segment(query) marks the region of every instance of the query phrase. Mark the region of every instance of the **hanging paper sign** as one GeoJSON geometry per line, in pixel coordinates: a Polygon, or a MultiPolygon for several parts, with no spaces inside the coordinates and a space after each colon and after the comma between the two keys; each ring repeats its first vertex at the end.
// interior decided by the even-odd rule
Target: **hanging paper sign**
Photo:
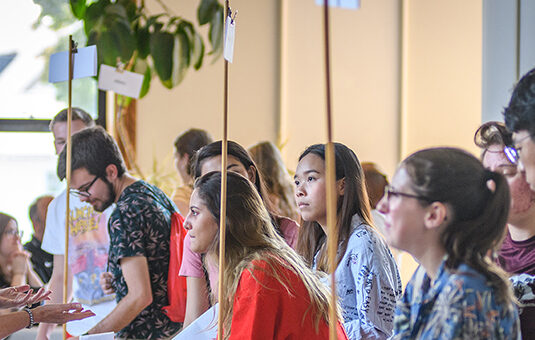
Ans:
{"type": "Polygon", "coordinates": [[[105,64],[101,64],[100,68],[98,84],[99,89],[107,91],[112,91],[118,94],[138,99],[140,93],[143,81],[144,75],[118,69],[105,64]]]}
{"type": "Polygon", "coordinates": [[[108,332],[106,333],[95,334],[89,335],[84,335],[80,336],[80,340],[114,340],[114,333],[112,332],[108,332]]]}
{"type": "MultiPolygon", "coordinates": [[[[355,9],[355,10],[360,8],[360,0],[328,0],[328,3],[330,7],[336,7],[350,9],[355,9]]],[[[324,0],[316,0],[316,4],[319,5],[323,6],[325,2],[324,0]]]]}
{"type": "MultiPolygon", "coordinates": [[[[74,58],[73,79],[96,76],[97,72],[97,52],[96,45],[86,47],[77,49],[77,52],[73,54],[74,58]]],[[[69,60],[69,51],[58,52],[50,56],[49,77],[49,82],[54,83],[68,80],[69,60]]]]}
{"type": "Polygon", "coordinates": [[[226,19],[225,27],[224,52],[224,57],[228,62],[232,63],[233,61],[234,46],[235,36],[235,20],[229,15],[226,19]]]}

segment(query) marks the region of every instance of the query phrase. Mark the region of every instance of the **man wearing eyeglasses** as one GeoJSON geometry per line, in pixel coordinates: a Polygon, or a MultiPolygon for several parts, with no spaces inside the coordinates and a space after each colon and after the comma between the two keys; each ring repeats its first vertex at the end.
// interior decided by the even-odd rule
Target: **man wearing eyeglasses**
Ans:
{"type": "Polygon", "coordinates": [[[519,170],[525,172],[526,180],[530,185],[532,190],[535,190],[535,69],[532,69],[520,79],[513,92],[510,102],[504,112],[505,123],[508,129],[513,132],[513,143],[507,151],[508,157],[519,165],[519,170]]]}
{"type": "MultiPolygon", "coordinates": [[[[168,305],[167,290],[170,250],[171,214],[177,210],[175,205],[160,189],[132,176],[127,172],[123,158],[115,141],[105,130],[99,127],[84,129],[72,137],[72,159],[71,192],[79,196],[81,200],[92,205],[96,211],[103,211],[115,202],[115,206],[108,223],[110,242],[108,258],[109,271],[112,277],[111,288],[116,294],[117,306],[109,315],[91,329],[88,334],[116,331],[118,339],[169,339],[180,330],[182,324],[173,322],[164,313],[162,308],[168,305]]],[[[58,177],[63,178],[66,174],[66,155],[65,150],[60,154],[58,162],[58,177]]]]}
{"type": "MultiPolygon", "coordinates": [[[[67,333],[77,336],[85,333],[108,314],[116,305],[114,297],[104,293],[99,283],[99,277],[101,273],[106,271],[109,238],[107,230],[107,222],[111,209],[102,214],[94,210],[92,206],[79,200],[75,195],[70,195],[69,208],[70,212],[68,261],[69,265],[67,293],[67,301],[71,302],[71,297],[76,302],[82,303],[83,308],[92,310],[96,315],[83,320],[70,322],[67,326],[67,333]]],[[[54,264],[52,274],[48,288],[52,291],[50,303],[62,303],[63,297],[65,238],[66,199],[66,191],[64,191],[50,203],[46,217],[46,222],[42,245],[42,249],[54,255],[53,260],[54,264]]],[[[50,128],[54,136],[54,146],[58,155],[64,148],[67,137],[67,123],[68,113],[66,109],[59,112],[50,123],[50,128]]],[[[89,114],[78,108],[72,108],[72,118],[71,133],[74,134],[84,129],[95,125],[93,120],[89,114]]],[[[54,327],[52,324],[41,323],[38,330],[37,340],[49,339],[54,327]]]]}

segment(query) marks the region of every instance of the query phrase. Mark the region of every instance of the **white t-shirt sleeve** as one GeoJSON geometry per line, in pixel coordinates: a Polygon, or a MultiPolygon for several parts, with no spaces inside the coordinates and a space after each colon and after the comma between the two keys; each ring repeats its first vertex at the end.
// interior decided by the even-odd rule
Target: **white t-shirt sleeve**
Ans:
{"type": "Polygon", "coordinates": [[[65,231],[66,197],[66,192],[65,189],[62,193],[52,200],[48,207],[44,234],[41,248],[46,251],[54,255],[63,255],[65,252],[65,231]]]}

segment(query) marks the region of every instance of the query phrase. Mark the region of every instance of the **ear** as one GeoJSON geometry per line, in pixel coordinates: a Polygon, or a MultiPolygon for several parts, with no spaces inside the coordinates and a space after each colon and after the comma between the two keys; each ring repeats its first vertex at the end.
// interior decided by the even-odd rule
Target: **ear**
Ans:
{"type": "Polygon", "coordinates": [[[118,172],[117,167],[113,164],[109,164],[106,168],[105,170],[106,178],[109,182],[111,182],[115,181],[118,177],[118,172]]]}
{"type": "Polygon", "coordinates": [[[256,169],[255,167],[251,165],[247,171],[250,182],[254,183],[252,184],[256,183],[256,169]]]}
{"type": "Polygon", "coordinates": [[[345,193],[345,177],[336,182],[336,184],[337,192],[339,196],[343,196],[345,193]]]}
{"type": "Polygon", "coordinates": [[[443,225],[448,222],[448,216],[449,210],[445,204],[441,202],[433,202],[427,207],[427,211],[424,217],[424,224],[427,229],[435,229],[443,225]]]}

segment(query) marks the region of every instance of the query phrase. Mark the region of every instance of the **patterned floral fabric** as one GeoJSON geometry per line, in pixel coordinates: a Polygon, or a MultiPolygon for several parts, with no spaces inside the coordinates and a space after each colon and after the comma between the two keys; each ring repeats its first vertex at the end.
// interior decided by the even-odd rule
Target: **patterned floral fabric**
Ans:
{"type": "Polygon", "coordinates": [[[121,300],[128,292],[119,262],[121,258],[136,256],[143,256],[147,258],[153,298],[153,302],[147,307],[127,326],[116,335],[121,338],[144,339],[156,339],[169,338],[180,330],[182,323],[172,323],[163,312],[162,307],[168,305],[167,292],[167,286],[169,259],[169,248],[171,217],[171,210],[176,209],[174,205],[166,195],[157,188],[143,181],[137,181],[125,189],[119,198],[117,205],[109,220],[110,247],[109,260],[109,268],[114,277],[113,285],[115,289],[117,301],[121,300]]]}
{"type": "Polygon", "coordinates": [[[373,228],[363,223],[359,215],[354,215],[352,221],[353,230],[348,241],[347,248],[335,272],[338,298],[343,311],[344,327],[349,339],[386,339],[392,334],[394,313],[396,302],[402,295],[402,286],[397,266],[391,253],[385,242],[373,228]]]}
{"type": "Polygon", "coordinates": [[[431,339],[435,340],[452,339],[521,339],[518,312],[516,306],[512,303],[502,304],[498,303],[494,292],[483,275],[462,263],[454,274],[446,269],[443,262],[440,267],[436,280],[432,283],[422,266],[418,268],[408,284],[402,299],[398,304],[396,311],[394,335],[392,339],[431,339]]]}

